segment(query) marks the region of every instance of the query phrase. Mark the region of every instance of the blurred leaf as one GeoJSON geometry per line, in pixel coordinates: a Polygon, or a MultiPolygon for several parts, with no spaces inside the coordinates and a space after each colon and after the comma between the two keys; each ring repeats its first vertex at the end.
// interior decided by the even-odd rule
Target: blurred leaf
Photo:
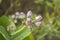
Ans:
{"type": "Polygon", "coordinates": [[[39,35],[37,36],[38,40],[41,40],[42,39],[47,35],[49,30],[46,28],[46,24],[43,22],[42,21],[42,26],[39,32],[39,35]]]}
{"type": "Polygon", "coordinates": [[[60,0],[54,0],[54,3],[56,8],[60,8],[60,0]]]}
{"type": "Polygon", "coordinates": [[[32,33],[23,40],[34,40],[34,38],[32,34],[32,33]]]}
{"type": "Polygon", "coordinates": [[[45,16],[47,20],[47,22],[50,22],[51,20],[49,13],[47,12],[45,15],[45,16]]]}
{"type": "Polygon", "coordinates": [[[52,3],[51,3],[47,1],[46,2],[47,6],[52,7],[53,7],[52,3]]]}
{"type": "Polygon", "coordinates": [[[23,27],[19,29],[11,34],[12,35],[14,35],[13,39],[16,40],[22,40],[26,37],[30,35],[31,32],[30,31],[28,27],[29,26],[21,26],[23,27]]]}
{"type": "Polygon", "coordinates": [[[0,26],[0,32],[6,40],[10,40],[11,39],[9,35],[3,26],[0,26]]]}
{"type": "Polygon", "coordinates": [[[1,17],[0,18],[0,25],[4,27],[6,27],[12,23],[13,23],[12,20],[5,16],[1,17]]]}

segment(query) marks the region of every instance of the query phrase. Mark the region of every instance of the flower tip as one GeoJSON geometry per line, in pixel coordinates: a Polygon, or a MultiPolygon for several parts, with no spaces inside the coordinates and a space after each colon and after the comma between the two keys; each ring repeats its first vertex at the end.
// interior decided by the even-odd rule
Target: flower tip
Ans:
{"type": "Polygon", "coordinates": [[[27,13],[27,17],[31,17],[32,15],[32,11],[30,9],[27,13]]]}

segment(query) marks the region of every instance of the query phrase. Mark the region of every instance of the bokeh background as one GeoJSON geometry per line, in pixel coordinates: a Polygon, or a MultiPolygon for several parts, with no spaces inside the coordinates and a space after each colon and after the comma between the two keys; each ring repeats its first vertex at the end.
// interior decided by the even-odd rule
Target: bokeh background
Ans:
{"type": "Polygon", "coordinates": [[[45,15],[46,12],[49,12],[51,14],[53,12],[57,13],[56,10],[57,7],[59,10],[59,0],[1,0],[0,5],[0,16],[3,15],[7,15],[13,13],[17,11],[21,11],[20,12],[22,11],[26,13],[28,10],[32,10],[33,12],[33,13],[45,15]]]}

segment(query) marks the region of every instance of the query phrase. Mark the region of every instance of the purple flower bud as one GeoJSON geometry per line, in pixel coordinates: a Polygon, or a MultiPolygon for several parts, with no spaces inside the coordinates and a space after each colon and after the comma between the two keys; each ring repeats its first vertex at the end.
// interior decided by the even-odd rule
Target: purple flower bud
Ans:
{"type": "Polygon", "coordinates": [[[31,31],[32,31],[32,22],[31,18],[27,18],[27,21],[26,22],[31,31]]]}
{"type": "Polygon", "coordinates": [[[32,11],[30,9],[27,13],[27,17],[31,17],[32,15],[32,11]]]}
{"type": "Polygon", "coordinates": [[[39,15],[37,17],[36,15],[36,20],[39,21],[43,18],[41,17],[43,16],[39,15]]]}
{"type": "Polygon", "coordinates": [[[26,23],[27,25],[31,25],[32,23],[32,22],[31,18],[27,18],[26,23]]]}

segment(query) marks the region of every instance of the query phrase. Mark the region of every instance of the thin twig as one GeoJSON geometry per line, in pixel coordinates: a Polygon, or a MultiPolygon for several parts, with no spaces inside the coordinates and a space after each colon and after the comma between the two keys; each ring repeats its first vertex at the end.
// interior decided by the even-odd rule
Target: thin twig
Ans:
{"type": "Polygon", "coordinates": [[[9,11],[12,9],[13,5],[13,1],[11,0],[11,2],[10,6],[6,11],[4,15],[7,16],[9,11]]]}

